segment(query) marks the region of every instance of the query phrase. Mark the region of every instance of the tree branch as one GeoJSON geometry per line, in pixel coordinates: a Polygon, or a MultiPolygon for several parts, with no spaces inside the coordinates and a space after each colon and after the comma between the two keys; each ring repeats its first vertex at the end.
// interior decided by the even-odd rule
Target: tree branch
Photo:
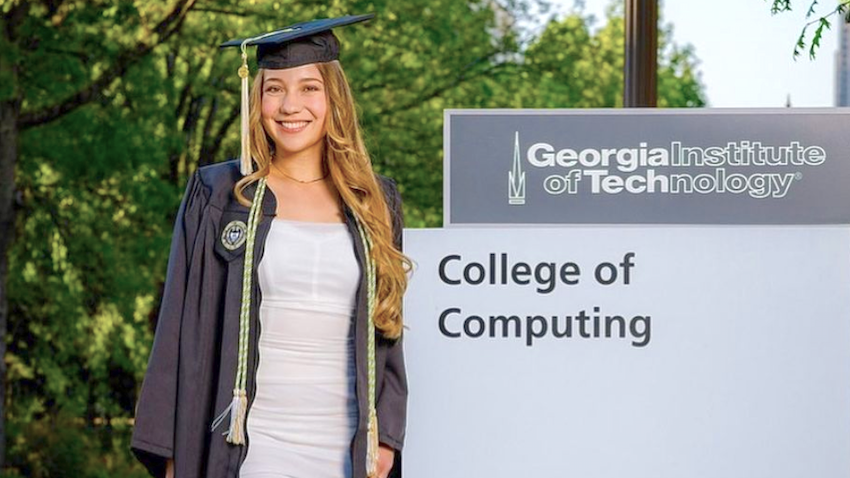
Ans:
{"type": "Polygon", "coordinates": [[[47,47],[44,50],[44,51],[55,54],[60,55],[70,56],[75,58],[84,63],[91,60],[90,54],[79,51],[67,50],[59,48],[47,47]]]}
{"type": "Polygon", "coordinates": [[[65,0],[48,0],[45,2],[48,8],[48,14],[51,16],[55,15],[61,7],[65,0]]]}
{"type": "Polygon", "coordinates": [[[193,87],[192,79],[194,79],[201,68],[201,64],[195,65],[191,63],[187,63],[187,76],[186,74],[187,81],[184,87],[181,91],[175,111],[175,116],[179,118],[183,113],[187,101],[191,95],[193,87]]]}
{"type": "Polygon", "coordinates": [[[213,163],[212,162],[212,158],[209,152],[210,147],[209,136],[212,129],[213,123],[215,116],[218,111],[219,101],[218,97],[213,97],[213,100],[205,116],[201,139],[201,147],[199,155],[198,164],[199,166],[213,163]]]}
{"type": "Polygon", "coordinates": [[[13,6],[9,11],[4,14],[3,19],[5,23],[6,31],[5,33],[8,41],[13,42],[17,41],[17,29],[23,22],[24,17],[28,14],[30,6],[29,2],[24,1],[13,6]]]}
{"type": "Polygon", "coordinates": [[[452,82],[448,84],[436,89],[429,93],[399,107],[388,110],[381,114],[393,114],[411,109],[424,103],[430,100],[441,96],[445,93],[455,88],[465,82],[476,78],[492,74],[513,64],[508,63],[500,63],[493,66],[470,75],[461,75],[452,82]]]}
{"type": "Polygon", "coordinates": [[[214,136],[214,139],[212,145],[209,150],[209,155],[211,162],[212,162],[221,146],[221,144],[229,129],[240,116],[241,108],[241,104],[236,104],[230,111],[226,119],[222,122],[214,136]]]}
{"type": "Polygon", "coordinates": [[[112,66],[103,73],[99,78],[69,97],[57,104],[35,111],[23,112],[18,119],[18,128],[23,130],[51,122],[69,113],[99,97],[105,89],[109,87],[113,81],[122,76],[128,68],[139,61],[152,51],[155,47],[163,43],[180,29],[187,14],[194,5],[196,0],[179,0],[171,11],[152,31],[158,36],[155,41],[149,44],[141,42],[119,54],[112,66]]]}
{"type": "Polygon", "coordinates": [[[254,16],[260,13],[248,10],[228,10],[219,8],[207,7],[193,9],[193,11],[197,13],[213,13],[234,16],[245,17],[254,16]]]}
{"type": "Polygon", "coordinates": [[[477,72],[469,73],[475,66],[505,52],[496,50],[471,62],[451,81],[435,88],[429,92],[414,99],[396,108],[386,109],[377,114],[393,114],[411,109],[443,94],[455,88],[461,84],[472,79],[493,73],[507,66],[512,65],[512,63],[498,63],[477,72]]]}

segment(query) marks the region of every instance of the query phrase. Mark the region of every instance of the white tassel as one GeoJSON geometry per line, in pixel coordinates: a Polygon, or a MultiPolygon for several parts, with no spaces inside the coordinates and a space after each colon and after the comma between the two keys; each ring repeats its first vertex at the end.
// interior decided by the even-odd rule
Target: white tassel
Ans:
{"type": "Polygon", "coordinates": [[[376,477],[378,473],[379,442],[377,421],[377,417],[375,409],[371,407],[367,435],[367,475],[369,478],[376,477]]]}
{"type": "Polygon", "coordinates": [[[226,442],[236,445],[241,445],[245,444],[245,421],[247,409],[247,399],[245,391],[239,389],[238,394],[236,390],[234,396],[233,410],[231,416],[230,428],[226,437],[226,442]]]}
{"type": "Polygon", "coordinates": [[[241,445],[245,443],[245,420],[247,409],[247,397],[245,391],[236,389],[232,400],[230,404],[213,422],[211,426],[211,431],[215,431],[225,420],[229,414],[230,418],[229,429],[222,434],[226,436],[226,442],[237,445],[241,445]]]}
{"type": "MultiPolygon", "coordinates": [[[[210,431],[212,432],[216,430],[224,421],[227,417],[234,409],[237,403],[236,398],[236,391],[234,391],[234,398],[228,406],[223,410],[221,414],[216,417],[213,422],[210,431]]],[[[226,435],[229,432],[227,431],[223,433],[226,435]]]]}
{"type": "Polygon", "coordinates": [[[253,172],[253,167],[250,149],[249,114],[249,92],[248,87],[249,73],[249,69],[247,65],[247,55],[243,46],[242,57],[243,63],[238,72],[241,79],[241,146],[240,171],[243,176],[247,176],[253,172]]]}

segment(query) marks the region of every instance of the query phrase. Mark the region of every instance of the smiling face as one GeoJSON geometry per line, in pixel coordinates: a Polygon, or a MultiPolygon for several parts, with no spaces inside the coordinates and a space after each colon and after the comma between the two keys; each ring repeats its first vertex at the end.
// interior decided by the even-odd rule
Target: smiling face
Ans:
{"type": "Polygon", "coordinates": [[[310,156],[321,157],[323,141],[325,134],[325,120],[328,107],[325,85],[321,74],[315,63],[294,68],[279,70],[267,69],[263,71],[262,99],[262,120],[265,130],[274,142],[276,155],[281,158],[295,156],[310,156]]]}

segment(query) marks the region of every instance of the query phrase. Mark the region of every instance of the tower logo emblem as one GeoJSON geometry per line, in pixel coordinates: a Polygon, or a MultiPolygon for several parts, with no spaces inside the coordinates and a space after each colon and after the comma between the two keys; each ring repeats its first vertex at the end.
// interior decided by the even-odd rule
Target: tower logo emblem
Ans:
{"type": "Polygon", "coordinates": [[[520,153],[518,131],[515,131],[515,143],[512,168],[508,172],[508,203],[511,205],[524,205],[526,198],[526,188],[525,173],[522,169],[520,157],[520,153]]]}

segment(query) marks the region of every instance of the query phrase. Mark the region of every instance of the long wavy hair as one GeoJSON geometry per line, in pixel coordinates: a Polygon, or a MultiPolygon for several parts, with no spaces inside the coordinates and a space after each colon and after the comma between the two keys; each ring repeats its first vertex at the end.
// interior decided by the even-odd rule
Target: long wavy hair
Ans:
{"type": "MultiPolygon", "coordinates": [[[[411,267],[411,262],[394,244],[393,221],[381,186],[374,172],[361,134],[354,101],[346,76],[338,61],[316,64],[324,81],[329,113],[326,118],[323,152],[323,164],[344,203],[362,223],[372,241],[372,255],[376,268],[376,286],[375,325],[385,338],[394,339],[400,337],[403,323],[401,309],[403,295],[407,285],[407,273],[411,267]]],[[[250,97],[250,111],[249,120],[251,151],[257,170],[236,183],[234,193],[238,201],[246,207],[252,203],[243,194],[245,187],[268,175],[273,157],[273,143],[262,125],[262,87],[264,79],[264,71],[260,70],[254,79],[250,97]]]]}

